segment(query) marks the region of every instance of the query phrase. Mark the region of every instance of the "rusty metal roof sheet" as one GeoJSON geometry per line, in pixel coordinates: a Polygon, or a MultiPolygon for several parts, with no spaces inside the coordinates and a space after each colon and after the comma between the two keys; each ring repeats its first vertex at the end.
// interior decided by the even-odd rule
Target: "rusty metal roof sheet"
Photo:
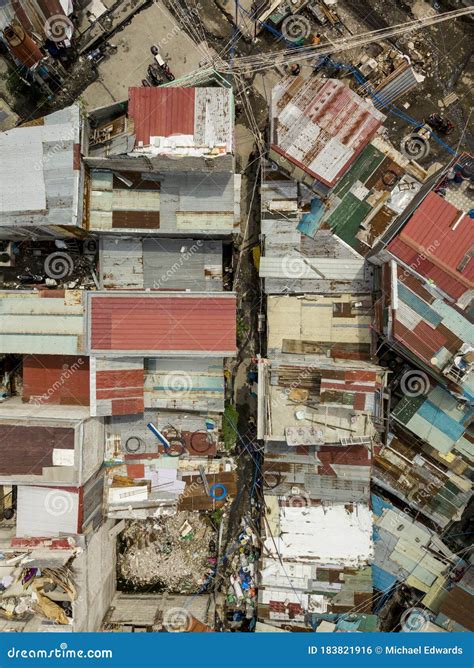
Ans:
{"type": "Polygon", "coordinates": [[[223,154],[233,152],[233,115],[232,92],[226,88],[188,88],[190,87],[162,88],[143,87],[129,89],[129,115],[133,120],[137,146],[151,147],[161,153],[178,153],[182,155],[201,153],[223,154]]]}
{"type": "Polygon", "coordinates": [[[272,149],[316,179],[332,188],[364,148],[373,137],[383,121],[385,116],[361,98],[340,80],[312,78],[306,80],[289,76],[272,90],[272,149]]]}
{"type": "Polygon", "coordinates": [[[194,135],[194,112],[195,88],[167,88],[135,87],[129,89],[129,115],[133,118],[136,138],[137,143],[141,141],[145,144],[149,144],[152,136],[167,136],[179,134],[194,135]]]}

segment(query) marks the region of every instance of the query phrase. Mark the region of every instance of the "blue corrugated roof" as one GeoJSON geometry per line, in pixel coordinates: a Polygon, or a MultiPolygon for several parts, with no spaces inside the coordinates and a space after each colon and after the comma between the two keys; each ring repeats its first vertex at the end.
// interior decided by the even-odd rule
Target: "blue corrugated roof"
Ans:
{"type": "Polygon", "coordinates": [[[323,202],[318,198],[313,198],[311,202],[311,208],[310,212],[303,215],[296,229],[303,234],[313,238],[319,228],[325,210],[323,202]]]}
{"type": "MultiPolygon", "coordinates": [[[[465,430],[465,426],[461,423],[456,421],[445,413],[440,408],[427,399],[418,410],[418,415],[432,424],[434,428],[439,430],[455,442],[462,436],[465,430]]],[[[462,410],[460,413],[460,418],[464,417],[462,410]]]]}
{"type": "Polygon", "coordinates": [[[395,584],[397,580],[396,577],[386,571],[382,570],[379,566],[373,565],[372,568],[373,584],[375,589],[385,592],[389,591],[395,584]]]}
{"type": "Polygon", "coordinates": [[[443,325],[445,326],[464,342],[470,342],[472,339],[472,325],[465,316],[456,311],[450,306],[441,300],[438,299],[433,302],[432,307],[435,311],[441,315],[443,319],[443,325]]]}
{"type": "Polygon", "coordinates": [[[406,304],[431,324],[435,327],[441,323],[443,319],[441,315],[436,312],[414,293],[399,281],[398,284],[398,291],[399,299],[406,304]]]}

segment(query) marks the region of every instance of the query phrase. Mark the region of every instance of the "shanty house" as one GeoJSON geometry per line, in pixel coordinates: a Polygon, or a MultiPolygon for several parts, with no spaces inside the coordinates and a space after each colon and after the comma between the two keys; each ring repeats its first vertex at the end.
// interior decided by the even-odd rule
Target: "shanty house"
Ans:
{"type": "Polygon", "coordinates": [[[41,238],[61,237],[75,235],[83,228],[83,194],[85,174],[81,156],[86,152],[83,120],[79,106],[71,106],[42,118],[35,122],[0,133],[0,181],[2,185],[2,195],[0,199],[0,238],[11,240],[20,240],[33,234],[41,238]]]}

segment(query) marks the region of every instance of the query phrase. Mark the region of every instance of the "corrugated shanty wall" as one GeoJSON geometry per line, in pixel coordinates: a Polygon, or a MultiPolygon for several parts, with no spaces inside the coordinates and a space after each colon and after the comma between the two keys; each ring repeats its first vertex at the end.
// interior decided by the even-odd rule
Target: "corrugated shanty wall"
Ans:
{"type": "Polygon", "coordinates": [[[91,411],[92,415],[110,416],[115,415],[127,415],[143,413],[144,409],[144,358],[132,358],[108,359],[91,357],[91,388],[92,404],[91,411]]]}

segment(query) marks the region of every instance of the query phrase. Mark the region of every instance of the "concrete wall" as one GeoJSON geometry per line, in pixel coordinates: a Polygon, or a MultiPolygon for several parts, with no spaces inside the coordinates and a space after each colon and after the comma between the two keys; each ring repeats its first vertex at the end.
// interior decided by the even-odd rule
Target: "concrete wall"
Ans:
{"type": "Polygon", "coordinates": [[[74,566],[78,596],[73,605],[74,623],[73,632],[94,632],[99,630],[103,619],[110,605],[116,590],[116,536],[110,538],[109,533],[115,522],[109,520],[103,524],[99,530],[86,538],[85,550],[75,559],[74,566]]]}

